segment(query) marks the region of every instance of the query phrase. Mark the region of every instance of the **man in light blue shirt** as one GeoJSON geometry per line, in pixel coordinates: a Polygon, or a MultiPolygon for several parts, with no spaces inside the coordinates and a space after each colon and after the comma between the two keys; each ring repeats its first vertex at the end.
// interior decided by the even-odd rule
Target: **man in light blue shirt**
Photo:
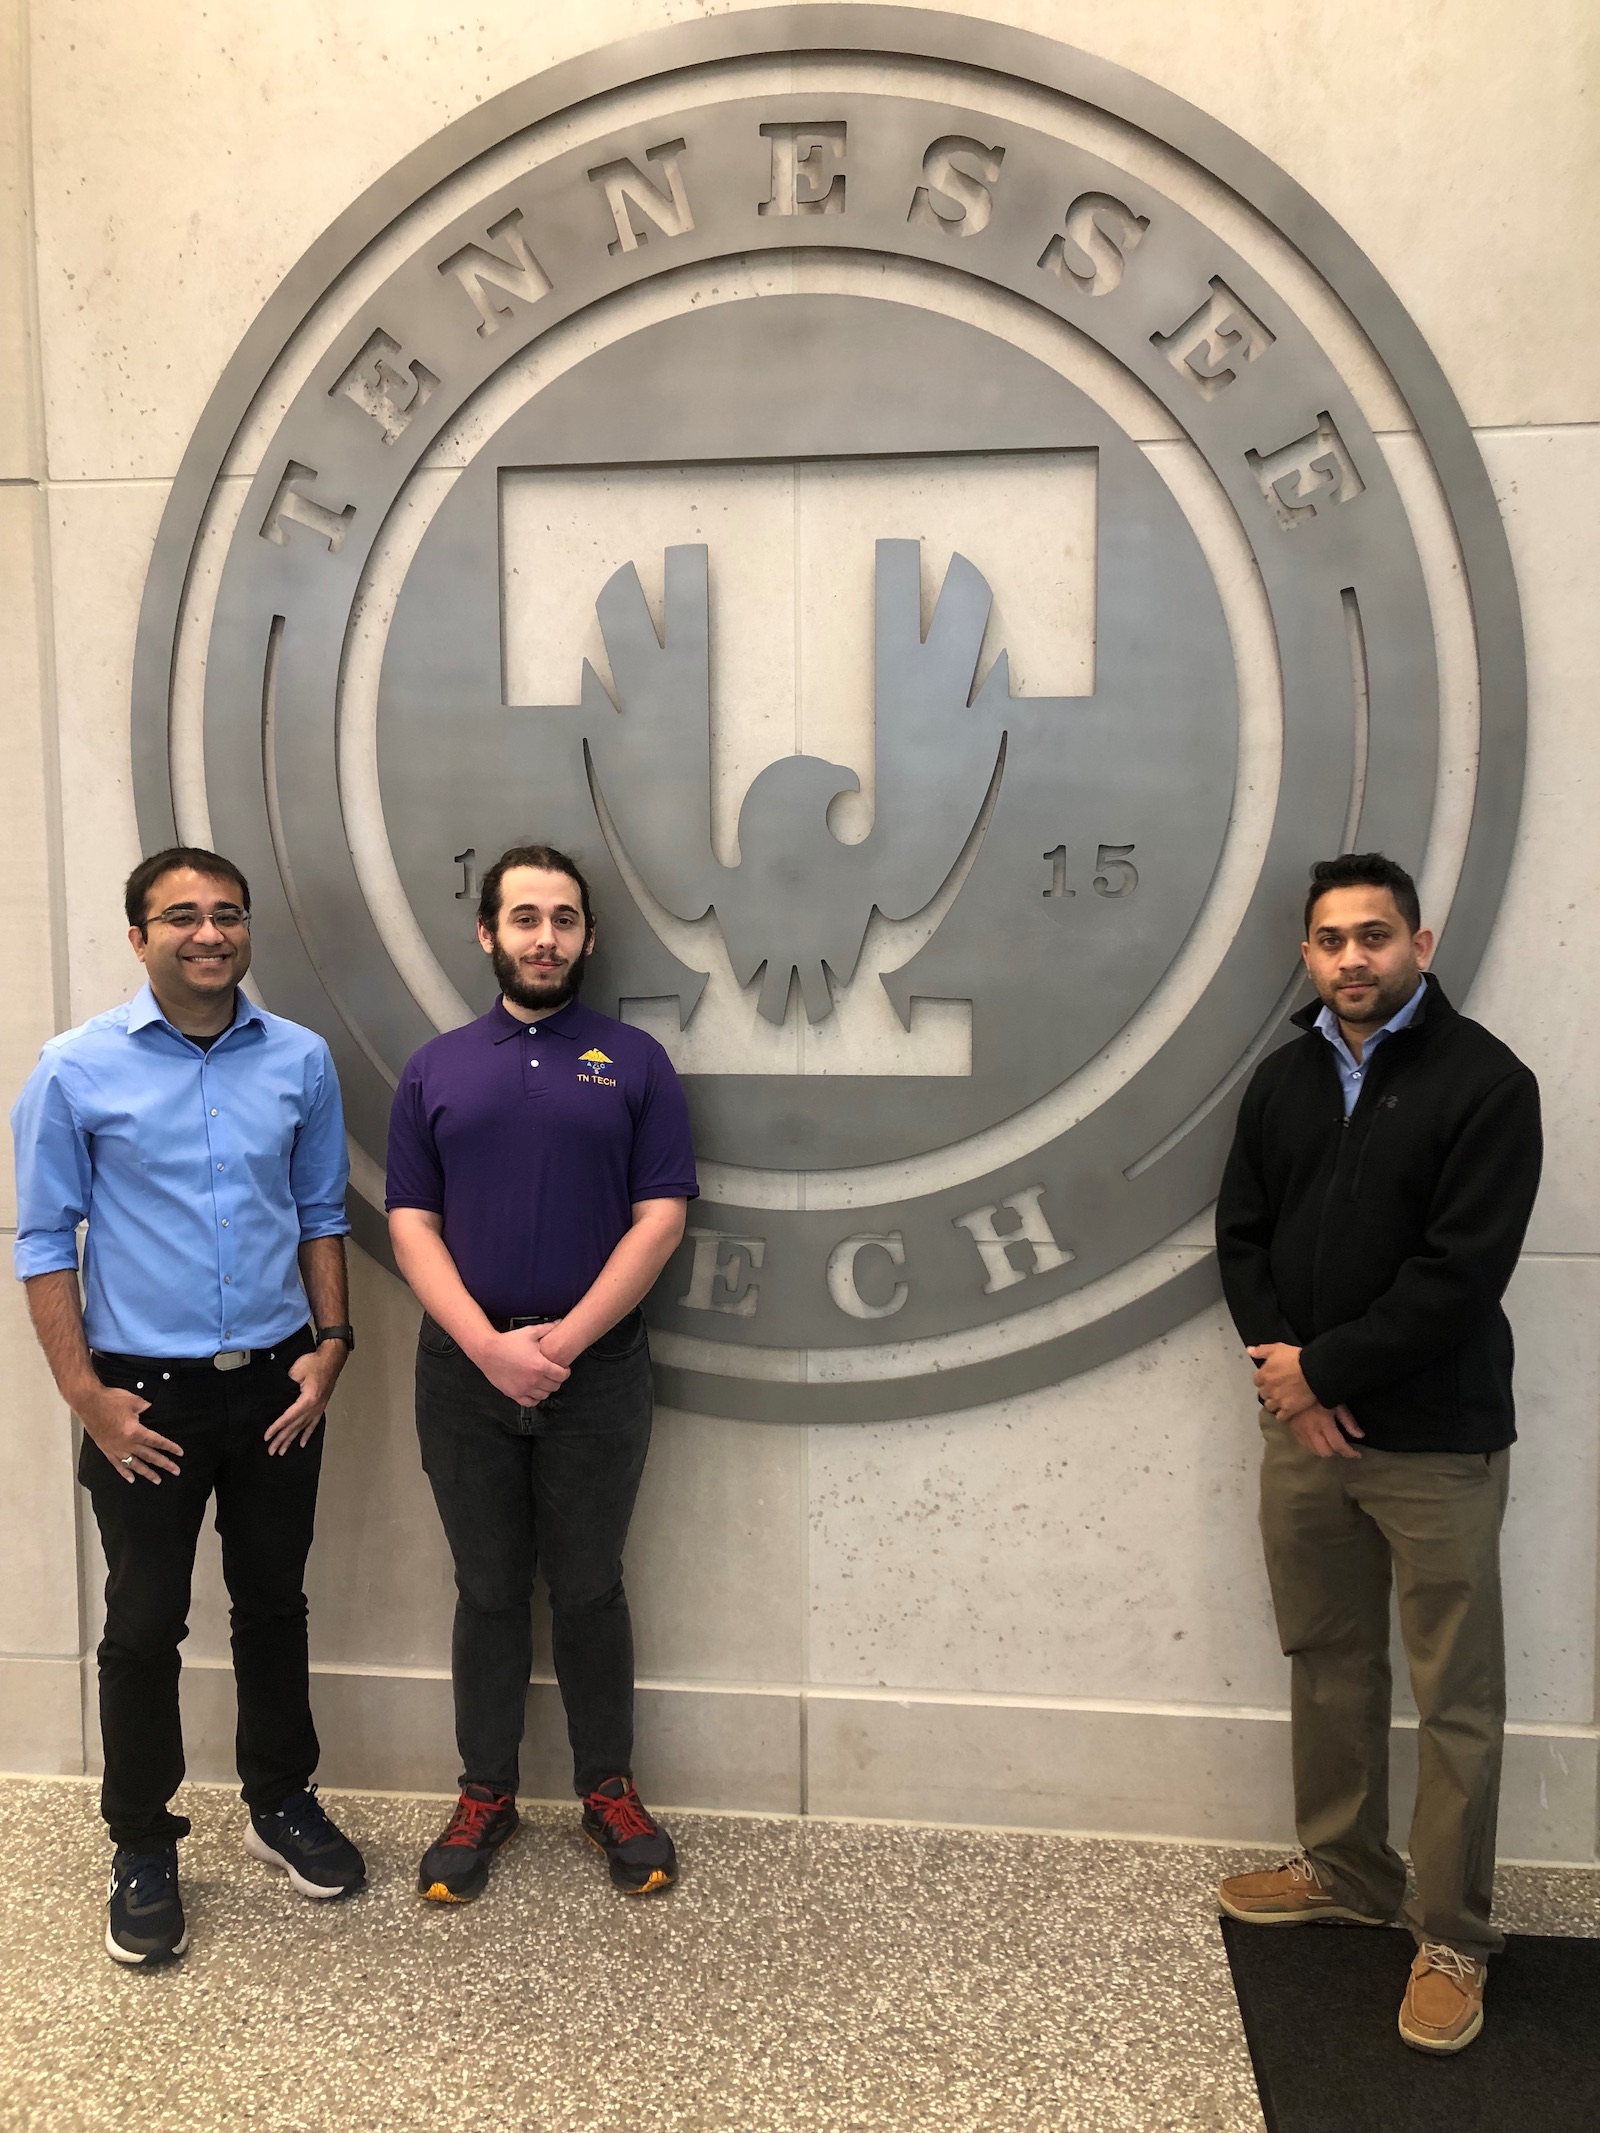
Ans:
{"type": "Polygon", "coordinates": [[[250,964],[248,888],[237,867],[213,852],[181,846],[140,863],[125,888],[130,941],[149,981],[134,999],[50,1041],[13,1110],[18,1206],[15,1270],[62,1397],[84,1426],[78,1477],[90,1494],[108,1561],[106,1630],[98,1652],[105,1767],[101,1804],[115,1847],[105,1947],[117,1962],[142,1965],[183,1954],[188,1942],[178,1888],[176,1842],[190,1827],[168,1804],[185,1774],[177,1690],[198,1532],[213,1495],[230,1600],[247,1848],[310,1897],[337,1897],[362,1886],[362,1857],[325,1815],[311,1782],[319,1752],[310,1710],[303,1575],[313,1529],[325,1406],[351,1347],[344,1252],[347,1151],[334,1062],[319,1036],[258,1008],[238,988],[250,964]],[[87,1224],[80,1299],[77,1230],[87,1224]]]}

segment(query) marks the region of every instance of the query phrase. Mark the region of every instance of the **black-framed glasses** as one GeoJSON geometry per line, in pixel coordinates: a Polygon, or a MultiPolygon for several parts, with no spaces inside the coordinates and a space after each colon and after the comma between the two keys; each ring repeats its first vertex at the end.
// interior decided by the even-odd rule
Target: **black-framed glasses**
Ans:
{"type": "Polygon", "coordinates": [[[151,925],[163,925],[178,933],[193,933],[209,920],[223,931],[239,930],[249,926],[250,912],[238,904],[221,904],[206,912],[194,905],[176,905],[139,922],[141,931],[147,932],[151,925]]]}

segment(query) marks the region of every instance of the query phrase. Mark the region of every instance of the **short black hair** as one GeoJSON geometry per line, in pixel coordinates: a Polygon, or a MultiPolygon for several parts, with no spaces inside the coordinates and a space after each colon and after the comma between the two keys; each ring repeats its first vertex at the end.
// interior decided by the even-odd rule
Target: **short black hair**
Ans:
{"type": "Polygon", "coordinates": [[[509,847],[482,877],[477,912],[478,922],[492,935],[497,929],[501,898],[500,892],[504,873],[513,868],[530,868],[570,876],[578,886],[587,937],[595,928],[588,882],[571,856],[542,842],[509,847]]]}
{"type": "Polygon", "coordinates": [[[210,879],[231,880],[240,889],[239,901],[248,912],[250,905],[250,895],[245,875],[235,863],[209,849],[186,846],[173,846],[141,860],[128,877],[125,886],[125,908],[129,927],[143,927],[147,917],[146,906],[151,889],[164,874],[175,870],[190,869],[210,879]]]}
{"type": "Polygon", "coordinates": [[[1304,936],[1309,939],[1315,906],[1324,893],[1345,887],[1368,886],[1389,890],[1409,932],[1416,933],[1421,923],[1420,901],[1414,879],[1404,868],[1380,852],[1346,854],[1313,864],[1304,915],[1304,936]]]}

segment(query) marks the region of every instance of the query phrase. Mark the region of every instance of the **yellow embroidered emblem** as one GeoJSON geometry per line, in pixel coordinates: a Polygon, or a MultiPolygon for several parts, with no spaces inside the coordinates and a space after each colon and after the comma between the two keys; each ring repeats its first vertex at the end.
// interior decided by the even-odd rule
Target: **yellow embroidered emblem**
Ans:
{"type": "Polygon", "coordinates": [[[579,1056],[581,1062],[593,1066],[605,1066],[613,1063],[608,1056],[595,1046],[579,1056]]]}

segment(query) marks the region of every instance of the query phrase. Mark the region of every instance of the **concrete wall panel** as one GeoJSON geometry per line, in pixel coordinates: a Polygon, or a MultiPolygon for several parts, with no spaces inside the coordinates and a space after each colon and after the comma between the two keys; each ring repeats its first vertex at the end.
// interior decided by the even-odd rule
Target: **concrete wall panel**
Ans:
{"type": "Polygon", "coordinates": [[[1595,718],[1596,678],[1600,673],[1600,535],[1583,501],[1586,485],[1600,478],[1600,426],[1486,435],[1480,440],[1509,536],[1527,634],[1529,702],[1527,781],[1516,851],[1501,910],[1467,1006],[1513,1046],[1540,1077],[1548,1150],[1545,1177],[1528,1241],[1534,1251],[1594,1254],[1600,1247],[1600,1120],[1594,1100],[1594,1063],[1600,1048],[1600,975],[1585,926],[1597,884],[1593,825],[1600,798],[1600,725],[1595,718]]]}

